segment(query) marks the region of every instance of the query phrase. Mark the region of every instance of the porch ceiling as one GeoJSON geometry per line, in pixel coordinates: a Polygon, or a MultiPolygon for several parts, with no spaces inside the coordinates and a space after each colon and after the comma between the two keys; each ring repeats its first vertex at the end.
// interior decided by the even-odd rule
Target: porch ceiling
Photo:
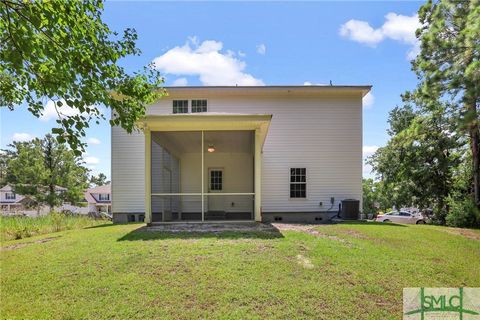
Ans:
{"type": "MultiPolygon", "coordinates": [[[[234,152],[245,153],[253,153],[254,141],[254,135],[252,130],[248,131],[242,131],[205,131],[205,148],[212,144],[216,148],[217,152],[226,152],[230,153],[234,152]]],[[[167,148],[170,152],[174,152],[177,156],[183,153],[193,152],[195,153],[201,151],[201,131],[175,132],[164,132],[154,131],[152,134],[152,140],[167,148]]]]}
{"type": "Polygon", "coordinates": [[[259,130],[258,131],[262,147],[263,146],[269,127],[272,115],[262,114],[245,114],[211,113],[201,113],[197,114],[185,114],[163,115],[150,115],[139,121],[139,125],[145,129],[152,131],[229,131],[259,130]]]}

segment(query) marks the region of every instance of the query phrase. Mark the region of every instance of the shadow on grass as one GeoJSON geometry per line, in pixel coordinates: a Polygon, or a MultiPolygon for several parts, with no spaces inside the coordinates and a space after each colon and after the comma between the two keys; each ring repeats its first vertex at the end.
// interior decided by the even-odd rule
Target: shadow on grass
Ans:
{"type": "Polygon", "coordinates": [[[378,226],[397,227],[407,227],[407,225],[394,223],[390,222],[384,222],[368,221],[352,220],[350,221],[343,221],[335,223],[335,221],[333,224],[355,225],[363,225],[368,226],[373,225],[378,226]]]}
{"type": "Polygon", "coordinates": [[[278,229],[271,225],[263,225],[263,228],[253,227],[250,229],[246,228],[243,230],[228,229],[222,230],[194,230],[196,229],[188,230],[167,230],[169,229],[161,230],[150,229],[147,227],[141,227],[126,234],[116,241],[144,241],[157,240],[180,239],[278,239],[284,237],[278,229]]]}
{"type": "Polygon", "coordinates": [[[83,229],[92,229],[99,228],[112,227],[115,225],[112,223],[106,222],[105,224],[101,224],[93,226],[86,227],[83,229]]]}

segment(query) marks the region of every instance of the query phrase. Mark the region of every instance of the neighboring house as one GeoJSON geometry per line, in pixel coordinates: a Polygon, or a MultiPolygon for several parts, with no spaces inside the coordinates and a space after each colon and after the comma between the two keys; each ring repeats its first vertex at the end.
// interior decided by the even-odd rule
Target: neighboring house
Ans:
{"type": "Polygon", "coordinates": [[[372,86],[288,86],[236,87],[218,86],[214,87],[174,87],[166,88],[170,95],[147,107],[145,118],[138,122],[144,131],[129,134],[119,127],[112,127],[112,193],[114,222],[143,221],[149,223],[191,221],[319,221],[328,219],[337,214],[341,200],[352,199],[362,200],[362,100],[372,86]]]}
{"type": "Polygon", "coordinates": [[[3,186],[5,187],[0,188],[0,209],[3,211],[7,212],[23,210],[25,209],[24,202],[25,197],[21,195],[19,195],[14,192],[12,187],[8,185],[3,186]]]}
{"type": "MultiPolygon", "coordinates": [[[[37,208],[33,208],[34,206],[33,201],[27,196],[22,195],[15,193],[13,188],[9,184],[0,189],[0,208],[2,213],[21,213],[29,215],[46,214],[51,210],[48,206],[44,205],[37,208]]],[[[58,194],[67,191],[67,189],[59,186],[55,186],[55,192],[58,194]]],[[[61,206],[60,208],[54,208],[57,210],[61,210],[61,206]]]]}
{"type": "Polygon", "coordinates": [[[110,184],[106,184],[108,185],[99,186],[92,188],[86,190],[84,194],[85,201],[88,203],[88,213],[95,213],[104,212],[110,214],[111,212],[111,188],[110,184]]]}

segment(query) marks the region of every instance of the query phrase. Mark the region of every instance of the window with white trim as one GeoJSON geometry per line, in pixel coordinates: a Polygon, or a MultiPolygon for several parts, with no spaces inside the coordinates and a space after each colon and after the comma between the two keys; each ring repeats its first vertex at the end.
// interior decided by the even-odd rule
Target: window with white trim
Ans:
{"type": "Polygon", "coordinates": [[[290,198],[306,198],[306,168],[291,168],[290,171],[290,198]]]}
{"type": "Polygon", "coordinates": [[[16,198],[16,197],[15,193],[9,192],[8,191],[5,195],[5,199],[8,200],[15,200],[16,198]]]}
{"type": "Polygon", "coordinates": [[[108,194],[99,194],[99,201],[109,201],[110,199],[110,195],[108,194]]]}
{"type": "Polygon", "coordinates": [[[173,112],[174,114],[183,113],[188,113],[188,100],[173,100],[173,112]]]}
{"type": "Polygon", "coordinates": [[[210,173],[210,190],[219,191],[221,191],[223,188],[223,171],[221,170],[211,170],[210,173]]]}
{"type": "Polygon", "coordinates": [[[192,107],[191,112],[194,113],[203,112],[207,112],[207,100],[192,100],[191,103],[192,103],[192,107]]]}

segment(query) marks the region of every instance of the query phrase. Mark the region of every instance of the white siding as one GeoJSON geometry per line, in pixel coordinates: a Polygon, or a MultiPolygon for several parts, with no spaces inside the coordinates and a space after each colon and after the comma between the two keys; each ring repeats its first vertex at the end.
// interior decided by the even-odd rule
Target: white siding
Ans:
{"type": "MultiPolygon", "coordinates": [[[[362,192],[361,186],[362,172],[362,105],[360,92],[356,93],[342,93],[317,96],[276,97],[222,96],[201,96],[208,99],[208,111],[249,114],[273,114],[272,120],[263,150],[262,191],[262,212],[285,212],[322,211],[330,208],[330,196],[335,198],[334,209],[338,208],[338,204],[342,199],[352,198],[361,200],[362,192]],[[291,167],[305,167],[307,171],[307,199],[289,199],[289,175],[291,167]],[[323,206],[318,205],[323,201],[323,206]]],[[[112,130],[112,173],[114,200],[114,212],[142,211],[144,207],[143,202],[143,169],[144,165],[143,152],[143,138],[136,136],[129,137],[117,130],[112,130]],[[141,187],[132,190],[132,183],[141,187]],[[126,196],[127,189],[130,194],[126,196]]],[[[163,99],[148,109],[148,114],[172,114],[172,99],[163,99]]],[[[189,100],[199,98],[194,96],[184,96],[189,100]]]]}
{"type": "Polygon", "coordinates": [[[111,134],[112,146],[111,155],[112,177],[112,211],[115,213],[124,213],[145,212],[145,180],[144,176],[145,160],[145,150],[144,145],[145,141],[143,133],[134,132],[130,134],[118,127],[112,127],[111,134]]]}

